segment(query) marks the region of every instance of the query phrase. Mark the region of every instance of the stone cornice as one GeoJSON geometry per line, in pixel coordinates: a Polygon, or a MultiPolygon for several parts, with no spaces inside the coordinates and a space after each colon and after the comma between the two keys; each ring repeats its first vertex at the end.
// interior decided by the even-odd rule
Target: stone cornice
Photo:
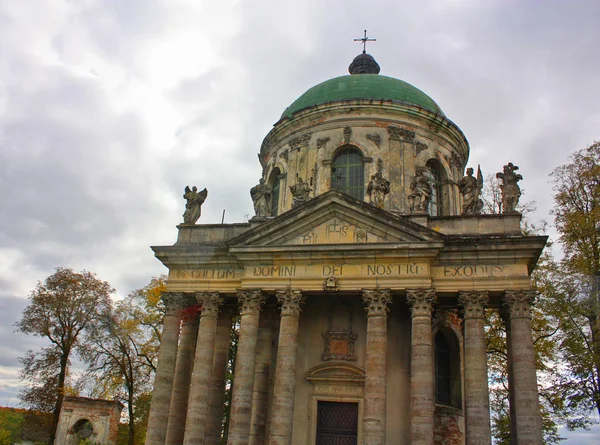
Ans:
{"type": "Polygon", "coordinates": [[[373,101],[369,100],[348,100],[345,101],[319,105],[298,112],[291,118],[284,118],[279,120],[263,141],[260,152],[261,159],[265,157],[268,151],[273,152],[286,145],[288,139],[300,133],[307,131],[315,133],[320,130],[321,126],[331,121],[343,121],[341,128],[347,125],[353,125],[354,121],[364,121],[369,120],[388,121],[394,126],[411,119],[419,121],[422,128],[438,135],[443,132],[451,145],[459,148],[467,159],[469,152],[468,142],[461,129],[453,122],[444,115],[438,114],[412,104],[382,100],[373,101]],[[326,114],[325,121],[318,116],[326,114]],[[360,108],[360,113],[356,113],[357,108],[360,108]]]}

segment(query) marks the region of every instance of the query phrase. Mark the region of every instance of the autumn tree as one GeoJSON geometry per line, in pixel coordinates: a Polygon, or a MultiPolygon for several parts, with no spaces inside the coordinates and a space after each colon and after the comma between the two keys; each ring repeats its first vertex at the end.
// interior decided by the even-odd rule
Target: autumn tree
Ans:
{"type": "Polygon", "coordinates": [[[29,304],[24,310],[20,321],[16,323],[17,331],[36,336],[46,338],[50,344],[37,352],[29,351],[21,359],[22,366],[21,376],[30,386],[21,392],[20,397],[24,404],[34,409],[53,411],[49,445],[54,444],[57,424],[69,377],[69,368],[73,354],[83,352],[81,340],[85,331],[93,329],[97,324],[100,314],[104,313],[111,304],[110,295],[114,291],[108,282],[99,280],[94,274],[87,271],[77,272],[67,268],[57,268],[54,274],[50,275],[43,283],[39,282],[29,295],[29,304]]]}
{"type": "Polygon", "coordinates": [[[88,375],[94,379],[93,392],[98,397],[116,397],[124,403],[128,412],[128,431],[125,443],[129,445],[140,444],[144,442],[148,408],[156,366],[164,308],[161,301],[161,295],[165,288],[165,276],[152,278],[148,285],[129,294],[127,298],[117,303],[100,318],[98,328],[88,333],[85,340],[89,347],[84,357],[89,365],[88,375]]]}
{"type": "Polygon", "coordinates": [[[579,410],[579,423],[585,426],[590,412],[595,411],[600,415],[600,209],[600,141],[575,153],[570,158],[570,162],[555,169],[552,174],[554,186],[554,219],[564,257],[559,266],[548,276],[547,287],[553,298],[553,315],[560,323],[561,349],[561,363],[567,373],[564,380],[566,401],[574,408],[579,410]]]}
{"type": "Polygon", "coordinates": [[[95,395],[105,398],[116,397],[125,401],[128,412],[128,445],[134,445],[136,429],[134,410],[136,395],[148,390],[148,385],[152,372],[152,368],[148,366],[145,358],[140,355],[140,351],[143,346],[141,329],[137,320],[129,316],[130,309],[125,302],[120,302],[115,308],[101,318],[98,329],[92,331],[87,340],[89,347],[87,351],[87,360],[90,364],[90,372],[96,377],[95,395]]]}

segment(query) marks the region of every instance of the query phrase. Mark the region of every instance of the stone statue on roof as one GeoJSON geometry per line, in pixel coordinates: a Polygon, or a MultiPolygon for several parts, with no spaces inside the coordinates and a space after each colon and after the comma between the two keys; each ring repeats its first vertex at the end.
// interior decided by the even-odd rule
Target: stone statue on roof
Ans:
{"type": "Polygon", "coordinates": [[[371,204],[377,208],[382,209],[384,208],[384,201],[386,196],[390,191],[390,182],[382,176],[383,163],[380,158],[377,163],[377,169],[376,174],[372,175],[367,187],[367,192],[370,198],[371,204]]]}
{"type": "Polygon", "coordinates": [[[467,168],[466,175],[456,183],[463,198],[462,215],[476,215],[481,213],[483,206],[483,202],[481,198],[480,199],[483,186],[483,178],[480,167],[478,165],[477,177],[473,177],[474,169],[472,168],[467,168]]]}
{"type": "Polygon", "coordinates": [[[202,191],[198,192],[196,186],[193,186],[191,190],[188,185],[186,186],[183,197],[186,201],[185,210],[183,216],[183,224],[190,225],[194,225],[201,215],[201,207],[205,200],[207,196],[207,190],[205,187],[202,191]]]}
{"type": "Polygon", "coordinates": [[[417,167],[415,174],[411,182],[410,187],[411,192],[407,197],[409,204],[411,213],[425,213],[427,212],[432,193],[431,179],[426,175],[427,167],[417,167]]]}
{"type": "Polygon", "coordinates": [[[296,206],[308,201],[310,193],[312,190],[307,182],[304,182],[301,177],[297,177],[295,184],[289,187],[293,197],[292,208],[295,208],[296,206]]]}
{"type": "Polygon", "coordinates": [[[266,217],[270,216],[270,204],[273,192],[272,187],[265,183],[265,181],[262,177],[259,181],[259,183],[250,190],[251,197],[253,201],[255,213],[256,217],[266,217]]]}
{"type": "Polygon", "coordinates": [[[521,194],[521,190],[517,182],[523,179],[522,175],[514,172],[520,168],[509,162],[508,164],[503,166],[503,171],[496,174],[497,178],[501,179],[503,183],[500,187],[502,192],[502,213],[516,213],[516,208],[521,194]]]}

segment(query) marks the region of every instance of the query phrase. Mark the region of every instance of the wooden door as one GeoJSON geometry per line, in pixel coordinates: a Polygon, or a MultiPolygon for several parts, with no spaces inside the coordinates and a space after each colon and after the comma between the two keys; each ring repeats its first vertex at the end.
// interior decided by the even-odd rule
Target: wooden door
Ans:
{"type": "Polygon", "coordinates": [[[346,403],[318,401],[317,426],[317,436],[316,445],[357,445],[358,409],[358,403],[346,403]]]}

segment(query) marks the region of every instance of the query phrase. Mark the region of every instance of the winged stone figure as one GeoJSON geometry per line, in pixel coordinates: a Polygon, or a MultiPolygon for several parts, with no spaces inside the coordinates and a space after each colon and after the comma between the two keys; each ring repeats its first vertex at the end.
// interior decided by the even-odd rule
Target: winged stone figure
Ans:
{"type": "Polygon", "coordinates": [[[191,190],[188,185],[187,187],[186,185],[183,197],[186,201],[185,210],[183,216],[183,224],[190,225],[194,225],[201,215],[201,207],[205,200],[207,196],[207,190],[205,187],[202,191],[198,192],[196,186],[193,186],[191,190]]]}

